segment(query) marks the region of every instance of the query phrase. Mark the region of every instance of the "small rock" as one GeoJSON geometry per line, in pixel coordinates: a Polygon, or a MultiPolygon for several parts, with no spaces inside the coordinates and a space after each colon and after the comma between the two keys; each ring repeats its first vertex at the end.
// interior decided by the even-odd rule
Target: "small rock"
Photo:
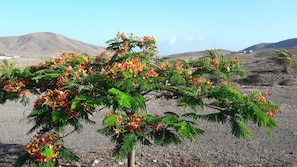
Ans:
{"type": "Polygon", "coordinates": [[[100,161],[97,159],[95,159],[92,164],[92,167],[94,167],[98,164],[99,164],[100,161]]]}
{"type": "Polygon", "coordinates": [[[124,165],[126,163],[123,161],[119,161],[118,164],[120,165],[124,165]]]}
{"type": "Polygon", "coordinates": [[[77,162],[75,162],[75,163],[77,167],[81,167],[81,163],[77,162]]]}
{"type": "Polygon", "coordinates": [[[156,163],[158,161],[154,159],[153,162],[156,163]]]}
{"type": "Polygon", "coordinates": [[[163,165],[165,167],[170,167],[172,166],[168,163],[170,162],[164,162],[163,165]]]}

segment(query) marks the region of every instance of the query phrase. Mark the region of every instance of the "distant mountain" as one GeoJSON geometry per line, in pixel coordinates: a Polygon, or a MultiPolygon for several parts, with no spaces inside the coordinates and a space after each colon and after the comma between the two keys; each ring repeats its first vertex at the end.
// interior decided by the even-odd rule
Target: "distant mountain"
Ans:
{"type": "MultiPolygon", "coordinates": [[[[162,56],[163,59],[168,60],[179,59],[186,60],[200,58],[206,56],[206,50],[203,51],[189,52],[188,52],[176,54],[172,54],[167,56],[162,56]]],[[[221,49],[217,49],[216,51],[220,54],[225,55],[232,53],[230,52],[232,51],[221,49]]]]}
{"type": "Polygon", "coordinates": [[[266,49],[288,49],[297,48],[297,38],[291,38],[293,39],[289,39],[281,41],[274,43],[262,43],[254,45],[244,49],[242,50],[251,50],[256,51],[266,49]]]}
{"type": "Polygon", "coordinates": [[[10,56],[28,56],[32,57],[45,56],[52,56],[50,57],[56,56],[66,51],[66,52],[87,53],[91,55],[96,55],[105,49],[102,47],[89,44],[76,40],[68,38],[62,35],[49,32],[37,32],[21,36],[0,37],[0,53],[10,56]]]}

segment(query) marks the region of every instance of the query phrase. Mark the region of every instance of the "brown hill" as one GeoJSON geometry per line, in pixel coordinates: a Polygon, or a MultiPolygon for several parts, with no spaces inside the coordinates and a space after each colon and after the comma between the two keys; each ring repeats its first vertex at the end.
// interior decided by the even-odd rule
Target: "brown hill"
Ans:
{"type": "Polygon", "coordinates": [[[0,52],[4,55],[8,56],[31,57],[29,58],[36,57],[41,57],[46,58],[56,56],[66,51],[69,52],[83,53],[87,53],[91,55],[96,55],[104,49],[103,47],[93,45],[89,44],[76,40],[68,38],[62,35],[49,32],[37,32],[21,36],[0,37],[0,52]]]}
{"type": "MultiPolygon", "coordinates": [[[[176,54],[174,54],[162,57],[163,59],[167,60],[180,59],[184,60],[195,59],[200,58],[206,56],[206,51],[197,51],[195,52],[188,52],[176,54]]],[[[215,50],[220,54],[227,55],[231,53],[232,52],[228,50],[218,49],[219,50],[215,50]]]]}
{"type": "Polygon", "coordinates": [[[266,49],[284,49],[295,48],[296,50],[297,46],[297,38],[293,38],[291,39],[283,40],[278,42],[272,43],[261,43],[254,45],[251,46],[247,48],[243,49],[244,50],[251,50],[256,51],[266,49]]]}

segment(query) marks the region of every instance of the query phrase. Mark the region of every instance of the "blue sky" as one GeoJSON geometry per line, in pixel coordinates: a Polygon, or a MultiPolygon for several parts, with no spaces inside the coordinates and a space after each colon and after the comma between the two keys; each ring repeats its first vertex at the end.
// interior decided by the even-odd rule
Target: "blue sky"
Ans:
{"type": "Polygon", "coordinates": [[[0,0],[1,7],[0,14],[1,25],[0,32],[0,37],[25,35],[29,33],[38,32],[51,32],[63,35],[70,38],[96,45],[106,47],[106,41],[114,37],[117,32],[133,33],[136,36],[150,35],[156,38],[159,51],[159,55],[165,55],[184,52],[199,51],[209,49],[227,49],[233,51],[237,51],[258,43],[267,42],[276,42],[291,38],[297,38],[297,22],[296,20],[297,12],[296,8],[297,4],[297,0],[182,0],[151,0],[147,1],[141,0],[62,0],[0,0]]]}

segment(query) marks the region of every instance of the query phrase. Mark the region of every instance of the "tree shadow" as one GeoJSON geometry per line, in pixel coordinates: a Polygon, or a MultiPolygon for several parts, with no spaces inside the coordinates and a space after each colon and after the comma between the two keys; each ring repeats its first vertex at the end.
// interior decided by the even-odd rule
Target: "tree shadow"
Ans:
{"type": "Polygon", "coordinates": [[[6,144],[0,143],[0,166],[3,167],[9,167],[13,166],[14,162],[16,161],[18,157],[24,153],[23,145],[17,144],[6,144]]]}

